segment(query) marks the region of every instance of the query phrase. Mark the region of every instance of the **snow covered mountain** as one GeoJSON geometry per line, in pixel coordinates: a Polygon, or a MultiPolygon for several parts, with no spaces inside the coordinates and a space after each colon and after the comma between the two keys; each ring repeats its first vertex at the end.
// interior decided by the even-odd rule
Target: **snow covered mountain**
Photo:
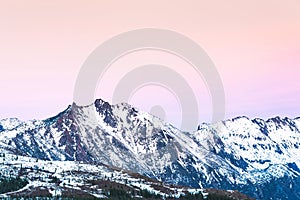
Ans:
{"type": "Polygon", "coordinates": [[[112,105],[99,99],[94,104],[87,106],[78,106],[74,103],[64,111],[56,116],[45,120],[35,120],[24,122],[14,119],[0,120],[0,151],[10,153],[38,158],[44,160],[59,160],[93,162],[97,162],[136,172],[167,183],[189,186],[198,188],[209,187],[231,190],[238,190],[258,199],[300,199],[300,118],[292,119],[276,117],[268,120],[257,119],[251,120],[244,116],[214,124],[200,124],[198,130],[192,133],[183,132],[151,115],[127,104],[112,105]]]}

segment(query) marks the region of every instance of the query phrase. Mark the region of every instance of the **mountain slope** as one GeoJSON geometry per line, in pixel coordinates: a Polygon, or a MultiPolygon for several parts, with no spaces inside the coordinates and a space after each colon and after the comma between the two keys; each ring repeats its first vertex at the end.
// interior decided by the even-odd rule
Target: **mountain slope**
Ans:
{"type": "Polygon", "coordinates": [[[0,155],[1,168],[0,179],[0,198],[30,198],[47,197],[47,199],[57,199],[68,198],[93,199],[97,198],[110,199],[173,199],[175,197],[178,199],[205,199],[209,200],[215,197],[230,199],[250,200],[250,198],[236,191],[226,191],[206,189],[195,189],[165,184],[138,174],[124,170],[107,166],[102,164],[71,161],[47,161],[36,159],[30,157],[18,156],[10,154],[5,154],[5,156],[0,155]]]}
{"type": "Polygon", "coordinates": [[[183,132],[153,116],[127,104],[111,105],[99,99],[94,104],[87,106],[78,106],[74,104],[58,115],[47,120],[22,122],[16,120],[12,123],[7,123],[8,119],[0,121],[1,128],[0,133],[0,144],[2,151],[35,157],[45,160],[70,160],[92,162],[99,162],[143,174],[149,177],[168,183],[197,187],[211,187],[225,189],[236,189],[259,199],[279,198],[284,199],[300,199],[299,189],[300,161],[300,142],[300,119],[274,118],[265,121],[261,119],[251,120],[245,117],[241,117],[214,124],[201,124],[196,132],[190,133],[183,132]]]}
{"type": "Polygon", "coordinates": [[[212,125],[202,124],[197,132],[193,133],[194,139],[208,148],[217,155],[229,161],[233,167],[237,168],[240,172],[239,176],[244,176],[253,187],[243,187],[239,190],[248,194],[253,193],[256,198],[263,199],[275,198],[286,199],[300,199],[299,179],[300,153],[299,144],[300,140],[299,123],[299,119],[292,119],[276,117],[265,121],[261,119],[257,119],[251,120],[246,117],[240,117],[212,125]]]}

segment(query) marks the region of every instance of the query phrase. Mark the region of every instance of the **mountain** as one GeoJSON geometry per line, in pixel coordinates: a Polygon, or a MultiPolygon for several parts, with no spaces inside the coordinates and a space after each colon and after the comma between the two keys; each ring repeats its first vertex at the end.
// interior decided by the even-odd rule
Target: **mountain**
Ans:
{"type": "Polygon", "coordinates": [[[250,119],[246,117],[239,117],[214,124],[201,124],[195,132],[183,132],[154,116],[126,104],[112,105],[98,98],[93,104],[86,106],[79,106],[74,103],[64,111],[53,117],[45,120],[34,120],[23,122],[16,119],[0,120],[0,152],[11,153],[24,156],[34,157],[42,160],[61,161],[77,161],[101,163],[138,173],[165,183],[200,188],[216,188],[228,190],[238,190],[257,199],[300,199],[300,156],[300,122],[300,118],[293,119],[276,117],[265,121],[261,119],[250,119]]]}

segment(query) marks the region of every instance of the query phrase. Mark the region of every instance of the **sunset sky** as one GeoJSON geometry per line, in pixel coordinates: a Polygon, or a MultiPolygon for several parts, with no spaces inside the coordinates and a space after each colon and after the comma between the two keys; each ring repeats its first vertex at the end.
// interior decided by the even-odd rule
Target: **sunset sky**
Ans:
{"type": "MultiPolygon", "coordinates": [[[[300,0],[255,0],[203,1],[199,0],[189,1],[163,1],[159,0],[145,1],[141,0],[129,1],[106,1],[102,0],[94,1],[79,1],[1,0],[0,7],[0,72],[1,76],[0,83],[1,94],[0,113],[0,118],[17,117],[23,120],[32,119],[44,119],[54,115],[66,108],[73,100],[74,87],[78,73],[82,65],[91,52],[103,42],[116,35],[130,30],[149,27],[173,30],[190,38],[199,44],[206,52],[213,61],[222,79],[226,98],[226,118],[244,115],[253,117],[267,118],[275,116],[287,116],[292,118],[300,116],[300,21],[300,0]]],[[[141,59],[138,52],[114,64],[115,69],[123,65],[132,65],[137,58],[146,63],[153,57],[163,56],[162,61],[177,65],[177,71],[182,70],[184,64],[180,65],[167,55],[159,54],[155,52],[144,52],[141,59]]],[[[179,107],[168,100],[173,98],[165,91],[161,91],[160,99],[154,96],[149,96],[145,102],[141,102],[142,91],[138,91],[131,103],[146,110],[152,103],[165,105],[168,113],[167,105],[173,105],[175,110],[179,107]]],[[[200,110],[204,109],[198,122],[210,121],[210,110],[206,110],[206,99],[210,98],[208,93],[202,93],[197,96],[200,110]]],[[[113,88],[100,82],[100,88],[107,88],[97,92],[95,96],[109,101],[109,97],[113,88]]],[[[180,120],[176,113],[167,114],[168,121],[178,125],[180,120]]],[[[113,72],[105,78],[117,82],[120,77],[115,76],[113,72]]],[[[205,85],[200,78],[199,85],[205,85]]],[[[149,91],[156,88],[148,88],[149,91]]]]}

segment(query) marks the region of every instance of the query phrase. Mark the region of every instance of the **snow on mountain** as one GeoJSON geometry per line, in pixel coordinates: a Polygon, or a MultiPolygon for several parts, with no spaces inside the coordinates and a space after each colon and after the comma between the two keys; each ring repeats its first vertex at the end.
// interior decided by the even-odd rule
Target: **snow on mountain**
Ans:
{"type": "MultiPolygon", "coordinates": [[[[291,188],[286,191],[280,187],[286,187],[290,184],[295,185],[299,183],[300,167],[300,132],[299,119],[294,120],[287,118],[283,118],[277,117],[269,119],[265,121],[261,119],[255,119],[251,120],[246,117],[238,117],[231,120],[228,120],[211,125],[203,124],[198,127],[198,131],[193,133],[194,139],[208,148],[217,155],[227,160],[231,166],[239,171],[238,177],[244,177],[248,182],[247,186],[251,188],[248,183],[253,184],[256,188],[255,197],[259,199],[273,198],[288,199],[300,199],[299,187],[291,188]],[[275,190],[273,185],[269,183],[273,182],[277,185],[275,190]],[[280,194],[276,193],[277,190],[281,190],[280,194]]],[[[240,190],[247,193],[247,189],[240,190]]]]}
{"type": "Polygon", "coordinates": [[[243,160],[247,166],[247,171],[256,170],[262,170],[274,165],[282,165],[294,163],[296,166],[300,166],[300,148],[299,150],[300,142],[300,132],[297,125],[293,120],[286,118],[282,119],[278,117],[267,120],[257,119],[251,120],[245,117],[241,117],[229,120],[212,125],[208,127],[207,125],[200,126],[197,132],[193,133],[194,137],[197,141],[210,147],[219,155],[223,153],[233,156],[233,158],[243,160]]]}
{"type": "MultiPolygon", "coordinates": [[[[35,198],[60,199],[65,198],[70,199],[92,199],[96,198],[105,199],[175,199],[173,198],[182,199],[210,199],[217,195],[219,198],[247,200],[253,199],[236,191],[224,191],[212,189],[195,189],[187,187],[169,185],[132,172],[117,168],[112,167],[98,163],[87,163],[75,161],[47,161],[34,158],[14,155],[5,153],[0,155],[0,171],[1,178],[10,181],[15,181],[18,186],[16,190],[0,194],[1,199],[35,198]],[[190,195],[191,198],[186,197],[190,195]]],[[[4,191],[1,187],[0,191],[4,191]]]]}
{"type": "Polygon", "coordinates": [[[29,157],[18,156],[10,154],[6,154],[5,157],[0,157],[1,163],[1,175],[5,177],[17,177],[24,178],[30,182],[27,185],[17,191],[0,194],[0,198],[13,197],[20,195],[24,196],[31,195],[39,190],[44,190],[43,192],[53,196],[61,196],[70,189],[74,192],[71,193],[81,192],[85,193],[85,197],[93,196],[99,198],[106,198],[110,195],[104,191],[107,190],[114,184],[122,187],[127,187],[136,192],[141,191],[146,189],[150,193],[167,197],[177,197],[185,195],[188,193],[204,193],[204,190],[199,189],[183,188],[166,185],[151,179],[118,169],[99,164],[90,164],[71,161],[48,161],[40,160],[29,157]]]}
{"type": "Polygon", "coordinates": [[[255,161],[264,160],[271,164],[283,164],[291,162],[296,162],[299,166],[300,157],[296,155],[299,154],[300,135],[298,129],[294,122],[287,118],[282,119],[278,118],[269,119],[266,122],[260,119],[251,120],[245,117],[242,117],[215,124],[209,127],[209,129],[200,127],[200,130],[193,134],[196,140],[203,143],[207,143],[207,137],[218,137],[225,146],[224,147],[225,152],[232,154],[250,161],[255,161]]]}
{"type": "Polygon", "coordinates": [[[68,107],[65,111],[54,117],[44,120],[33,120],[20,123],[19,125],[12,129],[8,129],[0,132],[0,151],[8,152],[23,155],[31,156],[46,160],[66,160],[91,161],[90,157],[84,149],[81,143],[79,133],[77,132],[76,127],[73,122],[71,107],[68,107]]]}
{"type": "Polygon", "coordinates": [[[8,119],[4,119],[0,120],[0,132],[4,130],[8,130],[12,129],[16,127],[22,123],[22,121],[16,118],[6,118],[8,119]]]}
{"type": "Polygon", "coordinates": [[[292,119],[276,117],[265,121],[261,119],[249,119],[245,117],[240,117],[213,124],[200,124],[198,130],[192,133],[183,132],[151,115],[127,104],[112,105],[98,98],[95,103],[87,106],[78,106],[74,103],[61,113],[54,117],[44,120],[37,120],[17,123],[0,123],[3,129],[0,133],[0,151],[35,157],[44,160],[60,160],[98,162],[136,172],[164,182],[195,187],[211,187],[225,189],[237,189],[258,199],[277,198],[279,194],[281,199],[285,195],[290,198],[300,199],[300,189],[297,185],[300,180],[300,149],[300,119],[292,119]],[[277,194],[271,186],[275,182],[284,186],[275,189],[282,192],[277,194]]]}

